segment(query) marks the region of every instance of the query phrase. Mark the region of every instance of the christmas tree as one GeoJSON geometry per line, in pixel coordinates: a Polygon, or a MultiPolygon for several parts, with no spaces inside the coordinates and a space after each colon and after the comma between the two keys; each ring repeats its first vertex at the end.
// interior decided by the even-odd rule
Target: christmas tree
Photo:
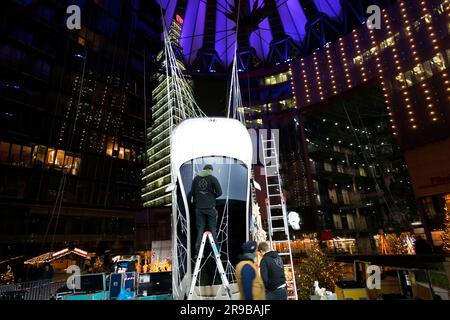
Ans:
{"type": "Polygon", "coordinates": [[[406,235],[402,234],[399,236],[392,234],[393,235],[388,235],[388,241],[392,249],[392,253],[395,255],[401,255],[408,254],[408,245],[406,241],[406,235]]]}
{"type": "Polygon", "coordinates": [[[1,273],[0,276],[0,284],[3,285],[8,285],[14,283],[14,275],[12,271],[12,269],[8,264],[7,269],[4,273],[1,273]]]}
{"type": "Polygon", "coordinates": [[[98,256],[94,264],[94,271],[100,273],[104,271],[104,264],[103,260],[99,257],[98,256]]]}
{"type": "Polygon", "coordinates": [[[450,196],[446,196],[446,205],[445,209],[444,226],[444,232],[442,236],[443,244],[443,248],[444,252],[449,253],[450,253],[450,196]]]}
{"type": "Polygon", "coordinates": [[[318,281],[320,287],[324,287],[329,291],[335,292],[335,283],[343,278],[343,268],[341,264],[334,262],[325,255],[316,243],[313,249],[307,254],[307,258],[303,259],[300,265],[297,269],[298,275],[298,280],[299,298],[305,300],[309,299],[310,295],[314,294],[314,282],[318,281]]]}

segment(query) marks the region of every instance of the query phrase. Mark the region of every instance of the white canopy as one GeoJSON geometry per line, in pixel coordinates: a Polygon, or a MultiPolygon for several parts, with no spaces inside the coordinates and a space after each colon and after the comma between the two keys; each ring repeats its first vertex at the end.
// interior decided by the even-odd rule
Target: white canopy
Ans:
{"type": "Polygon", "coordinates": [[[223,118],[194,118],[185,120],[174,129],[172,136],[171,159],[173,172],[178,172],[179,168],[186,162],[198,158],[212,156],[216,156],[233,158],[241,161],[250,169],[252,164],[253,147],[251,138],[245,126],[238,121],[233,119],[223,118]]]}

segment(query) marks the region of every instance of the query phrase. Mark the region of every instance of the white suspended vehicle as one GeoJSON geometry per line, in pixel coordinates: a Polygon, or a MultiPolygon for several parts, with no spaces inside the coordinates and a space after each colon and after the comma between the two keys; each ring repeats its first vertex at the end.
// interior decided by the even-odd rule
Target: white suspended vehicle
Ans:
{"type": "MultiPolygon", "coordinates": [[[[207,164],[211,164],[214,169],[213,174],[218,180],[224,193],[217,199],[216,208],[218,212],[217,237],[220,246],[221,258],[234,299],[238,294],[234,267],[237,263],[242,244],[250,239],[249,225],[251,216],[251,197],[250,190],[253,149],[252,140],[245,126],[237,120],[226,118],[195,118],[185,120],[174,129],[171,138],[171,160],[173,183],[167,188],[167,192],[172,192],[172,222],[173,266],[172,270],[173,284],[173,298],[179,300],[186,299],[191,283],[194,266],[195,244],[197,233],[195,222],[195,209],[189,198],[193,179],[200,170],[207,164]]],[[[212,257],[209,243],[205,248],[206,252],[193,299],[227,299],[217,272],[216,264],[212,258],[208,266],[208,255],[212,257]]]]}

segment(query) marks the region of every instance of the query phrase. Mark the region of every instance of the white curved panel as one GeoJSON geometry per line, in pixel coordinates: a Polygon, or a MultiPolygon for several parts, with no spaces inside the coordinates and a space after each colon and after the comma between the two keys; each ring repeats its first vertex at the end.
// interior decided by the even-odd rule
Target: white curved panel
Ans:
{"type": "Polygon", "coordinates": [[[249,168],[251,169],[253,148],[250,136],[246,128],[237,120],[225,118],[196,118],[186,120],[179,124],[174,130],[172,136],[171,157],[173,172],[177,172],[184,163],[193,159],[210,156],[228,157],[240,160],[249,168]]]}

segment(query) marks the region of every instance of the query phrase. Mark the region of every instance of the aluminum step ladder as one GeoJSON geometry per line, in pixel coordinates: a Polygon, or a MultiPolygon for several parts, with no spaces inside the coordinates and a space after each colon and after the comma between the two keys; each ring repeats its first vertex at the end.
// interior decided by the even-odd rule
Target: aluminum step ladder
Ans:
{"type": "Polygon", "coordinates": [[[232,295],[229,282],[226,276],[226,273],[223,266],[220,256],[220,254],[217,248],[211,232],[207,231],[203,234],[201,245],[197,258],[192,279],[188,295],[187,300],[192,300],[195,288],[199,273],[205,247],[207,238],[210,244],[213,251],[214,257],[222,282],[224,288],[229,299],[232,300],[232,295]]]}
{"type": "Polygon", "coordinates": [[[279,171],[279,163],[276,145],[273,133],[270,139],[266,140],[261,136],[264,166],[266,181],[266,188],[267,194],[266,203],[270,246],[275,251],[279,246],[288,250],[286,251],[279,251],[277,250],[284,263],[288,292],[288,299],[293,300],[298,300],[297,288],[296,283],[289,232],[289,228],[287,218],[287,211],[285,198],[282,191],[281,184],[281,177],[279,171]]]}

